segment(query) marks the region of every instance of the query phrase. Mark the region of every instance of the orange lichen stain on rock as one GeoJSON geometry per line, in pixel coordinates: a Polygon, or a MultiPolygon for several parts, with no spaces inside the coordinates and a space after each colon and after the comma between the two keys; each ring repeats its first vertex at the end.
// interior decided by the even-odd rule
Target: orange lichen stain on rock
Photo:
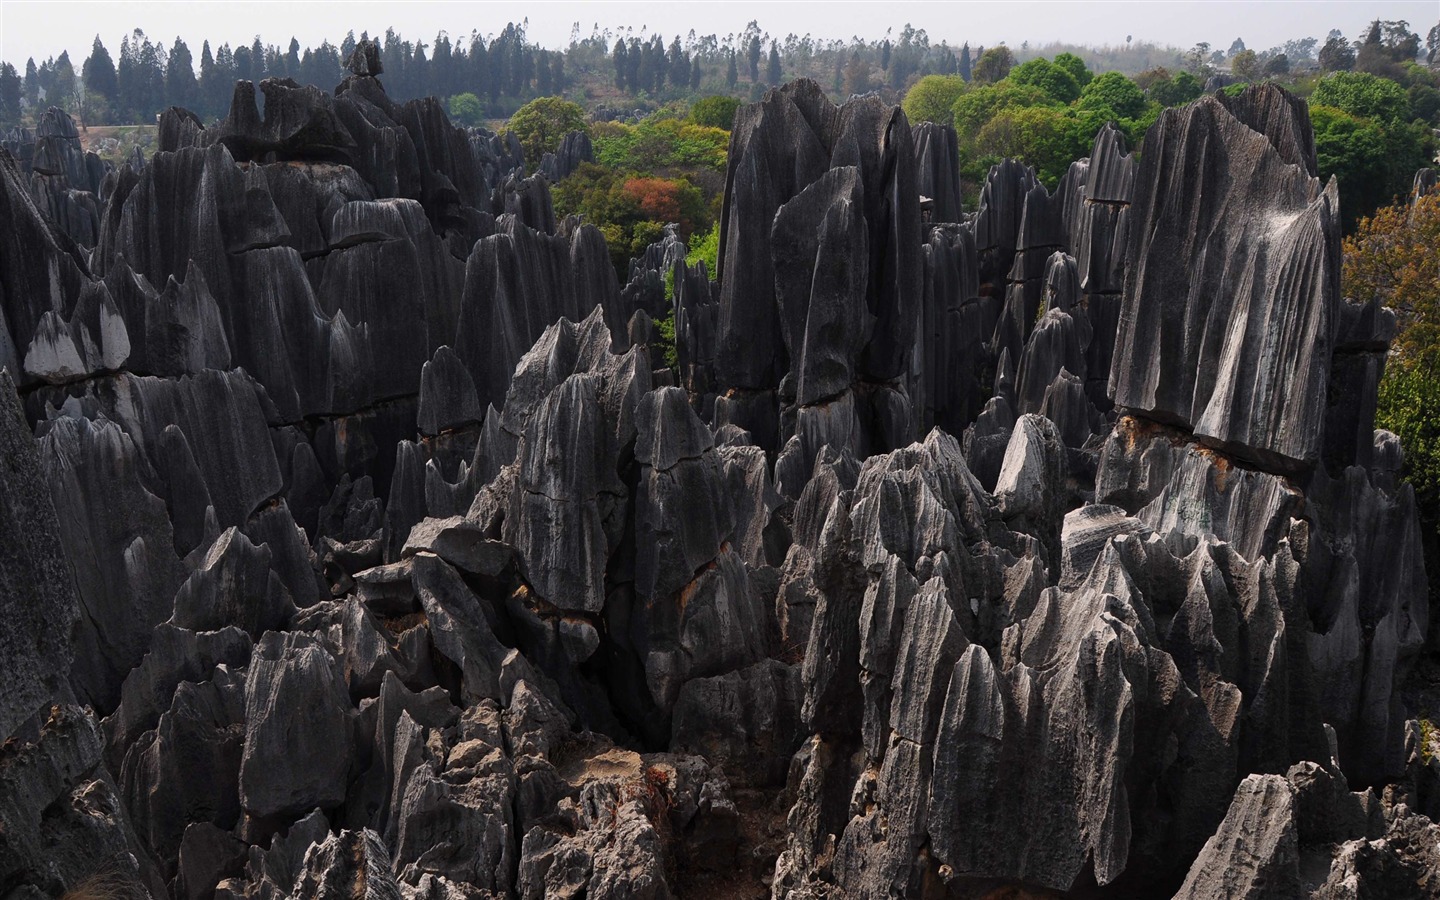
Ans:
{"type": "Polygon", "coordinates": [[[697,586],[699,578],[692,580],[684,585],[677,594],[677,600],[680,612],[684,613],[692,595],[697,586]]]}
{"type": "Polygon", "coordinates": [[[1222,494],[1226,491],[1231,471],[1234,467],[1230,459],[1212,448],[1201,445],[1196,445],[1196,452],[1211,463],[1215,470],[1213,477],[1216,491],[1222,494]]]}
{"type": "Polygon", "coordinates": [[[1122,439],[1127,452],[1133,451],[1140,440],[1163,434],[1168,430],[1164,425],[1148,420],[1127,415],[1120,417],[1115,427],[1122,439]]]}

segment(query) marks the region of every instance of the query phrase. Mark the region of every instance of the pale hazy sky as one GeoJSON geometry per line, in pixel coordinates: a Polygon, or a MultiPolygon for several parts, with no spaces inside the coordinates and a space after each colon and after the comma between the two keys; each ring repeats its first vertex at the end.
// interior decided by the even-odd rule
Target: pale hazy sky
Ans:
{"type": "Polygon", "coordinates": [[[168,46],[182,36],[198,61],[201,42],[247,44],[258,34],[264,43],[287,46],[292,35],[307,47],[328,39],[337,44],[349,29],[380,34],[390,25],[407,38],[431,42],[441,28],[453,36],[496,32],[509,21],[528,18],[530,38],[553,49],[567,45],[574,22],[587,34],[597,22],[602,28],[645,27],[668,36],[739,31],[752,19],[774,36],[811,34],[817,38],[880,37],[889,27],[899,31],[907,22],[928,32],[932,42],[983,44],[1064,41],[1097,45],[1123,43],[1127,36],[1186,48],[1202,40],[1223,49],[1238,35],[1253,49],[1264,49],[1301,36],[1322,39],[1334,27],[1353,38],[1373,18],[1406,20],[1423,36],[1440,17],[1438,0],[1137,0],[841,0],[727,0],[666,0],[657,3],[628,0],[454,0],[344,0],[335,3],[312,0],[186,0],[179,2],[99,2],[95,0],[0,0],[0,58],[21,65],[28,56],[40,61],[67,48],[78,70],[97,32],[115,57],[122,37],[137,27],[168,46]]]}

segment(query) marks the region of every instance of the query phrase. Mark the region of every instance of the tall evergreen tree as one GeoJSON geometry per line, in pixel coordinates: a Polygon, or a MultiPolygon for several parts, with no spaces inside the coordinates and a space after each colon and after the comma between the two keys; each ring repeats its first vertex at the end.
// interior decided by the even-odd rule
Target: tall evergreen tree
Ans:
{"type": "Polygon", "coordinates": [[[554,93],[558,95],[562,95],[566,87],[566,75],[564,67],[564,54],[559,52],[551,54],[552,72],[552,82],[554,93]]]}
{"type": "Polygon", "coordinates": [[[198,96],[198,88],[191,53],[184,41],[178,35],[170,52],[165,72],[165,103],[170,106],[176,106],[192,110],[196,104],[198,96]]]}
{"type": "Polygon", "coordinates": [[[297,39],[293,35],[284,58],[284,74],[293,79],[298,79],[300,75],[301,62],[300,55],[300,46],[297,39]]]}
{"type": "Polygon", "coordinates": [[[217,66],[207,39],[202,45],[202,53],[200,62],[198,83],[199,107],[198,111],[204,118],[216,115],[220,105],[217,95],[221,95],[221,91],[217,91],[217,66]]]}
{"type": "Polygon", "coordinates": [[[40,85],[36,63],[32,57],[27,60],[26,69],[23,81],[23,95],[26,102],[32,106],[38,103],[38,98],[40,85]]]}
{"type": "Polygon", "coordinates": [[[433,47],[430,61],[431,71],[431,91],[435,96],[446,97],[459,92],[454,82],[452,68],[453,56],[451,43],[446,32],[441,31],[437,34],[433,47]]]}
{"type": "Polygon", "coordinates": [[[479,96],[484,96],[487,92],[490,82],[488,53],[484,39],[477,34],[472,37],[472,41],[468,59],[469,75],[469,89],[479,96]]]}
{"type": "Polygon", "coordinates": [[[759,82],[759,63],[762,53],[762,49],[760,40],[758,36],[752,36],[747,49],[747,55],[749,64],[750,80],[753,82],[759,82]]]}
{"type": "Polygon", "coordinates": [[[165,102],[165,76],[166,62],[164,47],[157,42],[151,42],[138,28],[136,33],[141,39],[138,60],[143,87],[143,104],[140,111],[144,121],[148,122],[161,111],[165,102]]]}
{"type": "Polygon", "coordinates": [[[726,79],[728,87],[733,90],[736,86],[738,82],[738,73],[737,56],[733,49],[728,55],[728,62],[726,79]]]}
{"type": "Polygon", "coordinates": [[[690,77],[690,65],[688,57],[681,44],[680,37],[676,36],[671,44],[668,56],[668,73],[670,84],[676,87],[684,87],[688,84],[690,77]]]}
{"type": "Polygon", "coordinates": [[[237,68],[234,53],[228,44],[222,44],[215,54],[215,75],[213,87],[210,95],[212,115],[219,117],[224,116],[228,110],[233,97],[234,85],[238,81],[237,68]]]}
{"type": "Polygon", "coordinates": [[[100,95],[111,101],[115,100],[118,90],[117,72],[112,58],[97,33],[92,44],[92,52],[83,65],[83,76],[86,87],[89,91],[100,95]]]}
{"type": "Polygon", "coordinates": [[[251,48],[241,43],[235,50],[233,55],[235,74],[236,79],[242,81],[254,81],[256,73],[254,67],[251,48]]]}
{"type": "Polygon", "coordinates": [[[971,54],[968,42],[963,45],[960,53],[958,67],[960,75],[964,81],[969,82],[972,77],[972,63],[971,54]]]}
{"type": "Polygon", "coordinates": [[[75,110],[78,84],[75,72],[66,50],[55,61],[51,84],[51,90],[47,92],[47,101],[52,105],[59,106],[68,110],[75,110]]]}
{"type": "Polygon", "coordinates": [[[699,55],[698,53],[693,57],[690,78],[690,89],[693,91],[699,91],[703,75],[699,55]]]}
{"type": "Polygon", "coordinates": [[[270,66],[266,48],[257,34],[250,47],[250,51],[252,71],[252,79],[257,83],[268,77],[277,73],[270,66]]]}
{"type": "Polygon", "coordinates": [[[776,42],[772,40],[770,47],[767,68],[767,81],[772,86],[777,86],[783,78],[781,62],[776,42]]]}
{"type": "Polygon", "coordinates": [[[20,122],[22,97],[22,81],[15,67],[8,62],[0,63],[0,124],[14,126],[20,122]]]}
{"type": "Polygon", "coordinates": [[[615,84],[618,90],[626,90],[628,67],[628,52],[626,43],[623,37],[616,40],[612,53],[612,58],[615,74],[615,84]]]}
{"type": "Polygon", "coordinates": [[[644,50],[639,40],[635,38],[629,40],[626,61],[626,82],[630,93],[636,93],[645,88],[645,84],[641,81],[642,64],[644,60],[644,50]]]}
{"type": "Polygon", "coordinates": [[[414,53],[406,67],[410,88],[410,96],[423,96],[429,93],[428,86],[430,75],[430,67],[423,42],[417,41],[414,46],[414,53]]]}
{"type": "Polygon", "coordinates": [[[357,42],[352,29],[348,31],[340,46],[340,55],[343,62],[348,63],[350,56],[353,55],[357,42]]]}

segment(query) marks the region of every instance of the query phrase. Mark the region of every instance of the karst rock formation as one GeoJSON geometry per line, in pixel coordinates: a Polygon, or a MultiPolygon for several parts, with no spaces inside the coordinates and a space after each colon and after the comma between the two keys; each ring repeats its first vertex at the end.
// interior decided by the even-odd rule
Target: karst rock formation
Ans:
{"type": "Polygon", "coordinates": [[[622,284],[596,227],[554,214],[548,184],[594,154],[578,134],[528,176],[516,141],[450,124],[439,102],[389,100],[378,50],[363,42],[333,95],[278,79],[237,85],[229,115],[209,126],[182,108],[161,115],[157,153],[114,168],[81,151],[73,122],[57,109],[4,141],[0,170],[0,897],[28,900],[95,885],[128,897],[366,900],[1037,897],[1334,898],[1438,896],[1440,874],[1440,739],[1407,717],[1398,689],[1429,631],[1420,528],[1396,436],[1374,428],[1376,390],[1396,321],[1371,299],[1341,297],[1338,188],[1320,182],[1304,103],[1269,85],[1165,111],[1136,155],[1110,126],[1051,192],[1018,162],[993,167],[974,213],[961,213],[955,135],[866,95],[835,106],[813,82],[792,82],[738,112],[731,136],[718,273],[690,266],[673,230],[634,261],[622,284]],[[678,365],[667,367],[651,337],[672,316],[678,365]]]}

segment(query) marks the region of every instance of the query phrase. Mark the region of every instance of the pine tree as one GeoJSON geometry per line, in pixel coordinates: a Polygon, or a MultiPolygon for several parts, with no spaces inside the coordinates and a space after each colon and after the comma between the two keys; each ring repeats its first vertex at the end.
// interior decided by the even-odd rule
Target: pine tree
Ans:
{"type": "Polygon", "coordinates": [[[142,38],[138,58],[143,87],[143,105],[140,110],[143,120],[148,122],[162,109],[165,101],[165,82],[166,56],[163,46],[144,37],[143,33],[137,30],[137,34],[142,38]]]}
{"type": "Polygon", "coordinates": [[[770,47],[767,68],[767,81],[772,86],[778,86],[783,77],[780,57],[776,43],[772,40],[770,47]]]}
{"type": "Polygon", "coordinates": [[[612,53],[612,57],[615,73],[615,82],[616,88],[623,91],[626,87],[628,70],[628,55],[627,46],[624,38],[617,38],[612,53]]]}
{"type": "Polygon", "coordinates": [[[199,113],[204,117],[212,116],[219,107],[219,103],[216,99],[218,93],[224,90],[217,91],[216,81],[218,73],[216,63],[208,41],[203,41],[198,81],[199,113]]]}
{"type": "Polygon", "coordinates": [[[728,87],[732,90],[735,88],[738,82],[738,73],[737,56],[733,49],[729,54],[726,79],[728,87]]]}
{"type": "Polygon", "coordinates": [[[27,60],[26,69],[23,82],[23,95],[26,102],[32,106],[38,103],[39,85],[38,71],[33,57],[27,60]]]}
{"type": "Polygon", "coordinates": [[[235,82],[239,81],[234,53],[228,44],[223,44],[217,51],[215,57],[215,74],[213,92],[210,96],[213,114],[218,117],[225,115],[232,101],[235,82]]]}
{"type": "Polygon", "coordinates": [[[760,40],[758,36],[752,36],[747,51],[751,83],[759,81],[759,62],[762,54],[762,50],[760,40]]]}
{"type": "Polygon", "coordinates": [[[252,73],[252,78],[257,84],[266,78],[279,73],[275,72],[269,65],[266,49],[257,34],[252,43],[250,49],[252,73]]]}
{"type": "MultiPolygon", "coordinates": [[[[251,48],[242,44],[235,49],[233,56],[236,79],[242,81],[254,81],[254,69],[251,48]]],[[[123,73],[122,75],[122,87],[123,85],[123,73]]]]}
{"type": "Polygon", "coordinates": [[[348,31],[340,46],[340,54],[343,63],[347,63],[352,55],[357,45],[357,41],[352,30],[348,31]]]}
{"type": "Polygon", "coordinates": [[[300,55],[300,46],[297,39],[293,35],[284,59],[284,75],[293,79],[298,79],[300,75],[301,60],[300,55]]]}
{"type": "Polygon", "coordinates": [[[165,72],[165,101],[167,105],[191,109],[196,103],[198,91],[191,53],[184,41],[177,36],[171,50],[165,72]]]}
{"type": "Polygon", "coordinates": [[[644,88],[644,83],[640,80],[642,64],[644,57],[642,46],[638,39],[632,37],[628,43],[628,48],[626,60],[626,83],[630,92],[635,93],[644,88]]]}
{"type": "Polygon", "coordinates": [[[689,84],[691,66],[688,57],[681,44],[680,37],[676,36],[671,44],[668,58],[669,80],[671,85],[675,87],[683,87],[689,84]]]}
{"type": "Polygon", "coordinates": [[[972,77],[972,65],[971,52],[967,41],[962,48],[959,59],[959,73],[964,81],[969,82],[972,77]]]}
{"type": "Polygon", "coordinates": [[[74,104],[77,97],[77,81],[73,66],[68,55],[68,51],[62,51],[54,66],[52,80],[52,89],[47,92],[47,99],[51,105],[59,106],[68,110],[75,110],[74,104]]]}
{"type": "Polygon", "coordinates": [[[693,59],[693,63],[690,78],[690,89],[693,91],[699,91],[703,75],[698,53],[693,59]]]}
{"type": "Polygon", "coordinates": [[[566,77],[564,67],[564,54],[559,52],[551,54],[552,70],[552,74],[551,78],[554,92],[557,95],[562,95],[566,87],[566,77]]]}
{"type": "Polygon", "coordinates": [[[417,41],[414,46],[414,54],[406,67],[412,96],[423,96],[429,94],[430,65],[425,52],[425,46],[423,42],[417,41]]]}
{"type": "Polygon", "coordinates": [[[543,96],[550,96],[554,94],[551,78],[551,68],[549,62],[549,51],[542,49],[538,51],[536,63],[536,87],[539,94],[543,96]]]}
{"type": "Polygon", "coordinates": [[[117,72],[112,58],[97,33],[92,44],[92,53],[83,65],[83,74],[85,85],[89,91],[100,95],[111,101],[115,100],[118,90],[117,72]]]}
{"type": "Polygon", "coordinates": [[[473,37],[468,58],[469,78],[469,88],[478,96],[484,96],[490,83],[488,52],[483,38],[476,33],[473,37]]]}
{"type": "Polygon", "coordinates": [[[20,123],[22,95],[22,81],[15,68],[11,63],[0,63],[0,124],[11,126],[20,123]]]}
{"type": "Polygon", "coordinates": [[[440,97],[447,97],[459,92],[455,85],[453,75],[453,57],[451,44],[446,32],[442,31],[437,34],[430,59],[431,73],[430,93],[440,97]]]}

